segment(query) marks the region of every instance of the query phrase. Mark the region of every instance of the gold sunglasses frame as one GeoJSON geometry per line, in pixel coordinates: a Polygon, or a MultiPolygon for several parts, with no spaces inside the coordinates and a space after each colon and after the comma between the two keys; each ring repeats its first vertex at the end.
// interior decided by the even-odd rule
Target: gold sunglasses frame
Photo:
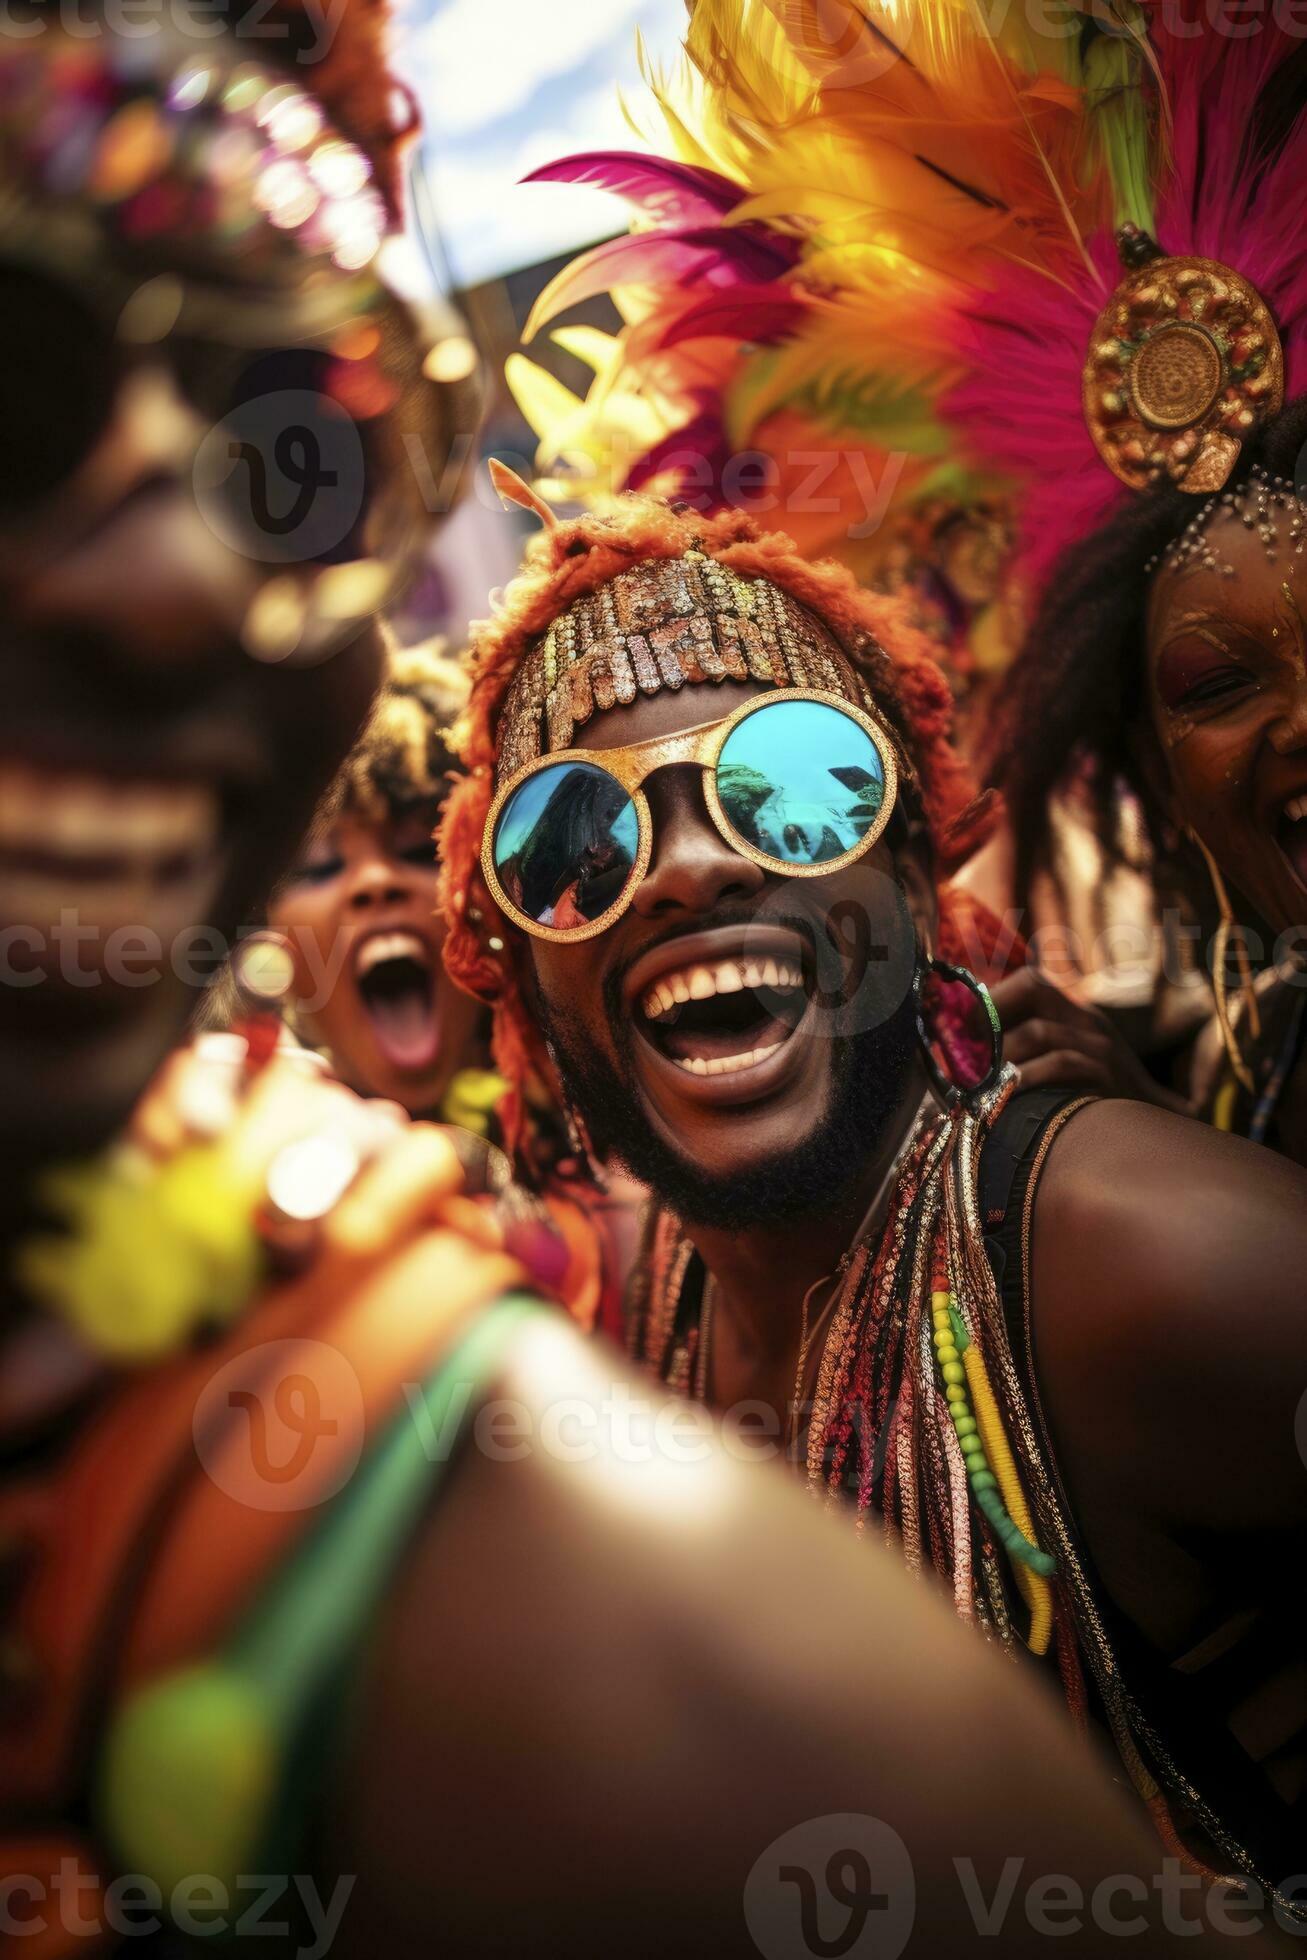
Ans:
{"type": "Polygon", "coordinates": [[[557,944],[581,942],[605,932],[628,908],[650,865],[654,825],[643,785],[656,770],[677,764],[694,763],[702,769],[705,803],[717,831],[736,853],[767,870],[787,877],[820,877],[839,871],[872,850],[885,831],[898,800],[899,771],[893,743],[887,732],[868,712],[839,695],[811,688],[776,688],[740,705],[725,717],[677,733],[610,749],[573,748],[538,757],[514,773],[495,794],[483,831],[481,870],[493,901],[506,920],[532,936],[557,944]],[[716,784],[716,764],[731,733],[753,714],[786,701],[806,701],[837,709],[865,731],[880,756],[884,777],[883,799],[876,819],[856,845],[838,857],[804,867],[779,860],[746,843],[731,826],[721,806],[716,784]],[[639,834],[637,852],[621,895],[599,918],[582,926],[557,928],[534,921],[518,909],[503,890],[492,858],[496,828],[507,801],[535,774],[572,761],[582,761],[610,773],[628,795],[636,811],[639,834]]]}

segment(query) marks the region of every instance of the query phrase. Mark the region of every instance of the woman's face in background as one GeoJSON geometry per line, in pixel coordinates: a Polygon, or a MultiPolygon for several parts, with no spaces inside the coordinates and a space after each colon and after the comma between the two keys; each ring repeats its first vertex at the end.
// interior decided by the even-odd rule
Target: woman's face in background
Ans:
{"type": "Polygon", "coordinates": [[[431,834],[437,811],[435,803],[424,801],[375,818],[346,810],[306,846],[269,907],[269,924],[288,938],[296,967],[292,997],[298,1031],[307,1042],[328,1051],[337,1075],[357,1092],[398,1101],[414,1114],[437,1110],[454,1074],[472,1057],[481,1009],[446,976],[441,956],[445,928],[436,913],[438,866],[431,834]]]}
{"type": "Polygon", "coordinates": [[[1216,569],[1196,560],[1158,571],[1150,598],[1147,641],[1151,716],[1170,776],[1174,820],[1203,840],[1232,886],[1278,934],[1307,925],[1307,557],[1298,555],[1291,511],[1277,505],[1273,560],[1256,528],[1249,528],[1234,510],[1222,510],[1210,523],[1206,535],[1216,569]]]}

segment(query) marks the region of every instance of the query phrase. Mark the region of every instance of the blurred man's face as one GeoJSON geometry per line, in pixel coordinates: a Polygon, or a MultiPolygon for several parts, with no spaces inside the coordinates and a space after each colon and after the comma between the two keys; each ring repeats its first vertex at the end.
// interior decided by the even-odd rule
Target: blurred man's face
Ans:
{"type": "MultiPolygon", "coordinates": [[[[237,542],[193,488],[196,456],[215,421],[196,406],[217,360],[200,336],[181,344],[166,331],[180,255],[196,264],[215,322],[237,324],[247,346],[260,348],[236,265],[196,240],[145,230],[132,247],[131,271],[143,295],[129,331],[117,335],[90,280],[37,264],[8,223],[3,193],[14,188],[15,169],[0,190],[0,290],[3,422],[23,436],[0,465],[0,643],[4,692],[0,731],[0,1136],[22,1162],[95,1144],[113,1130],[193,1011],[203,979],[289,859],[321,791],[358,728],[377,680],[378,654],[372,626],[347,628],[336,651],[297,661],[267,631],[278,589],[274,568],[237,542]]],[[[52,26],[26,59],[53,59],[62,41],[52,26]]],[[[257,257],[266,222],[254,214],[246,248],[257,257]]],[[[176,63],[176,46],[158,38],[159,59],[176,63]]],[[[150,59],[154,41],[135,41],[138,57],[150,59]]]]}
{"type": "Polygon", "coordinates": [[[5,708],[0,727],[0,1125],[8,1142],[43,1153],[93,1142],[115,1126],[196,1007],[198,986],[223,945],[252,914],[308,823],[316,800],[365,713],[379,670],[374,637],[365,634],[319,666],[299,669],[254,661],[231,631],[223,599],[244,574],[207,530],[183,474],[149,460],[148,410],[125,410],[114,431],[114,488],[102,497],[75,495],[66,503],[67,539],[45,562],[7,580],[0,602],[5,708]]]}

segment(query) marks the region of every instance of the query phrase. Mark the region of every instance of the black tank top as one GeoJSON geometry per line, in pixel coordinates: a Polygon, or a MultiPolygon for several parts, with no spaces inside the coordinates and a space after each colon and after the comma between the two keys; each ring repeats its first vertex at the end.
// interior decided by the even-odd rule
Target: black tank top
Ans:
{"type": "MultiPolygon", "coordinates": [[[[978,1191],[986,1248],[1002,1301],[1012,1353],[1048,1470],[1132,1700],[1189,1785],[1200,1793],[1253,1866],[1280,1888],[1307,1869],[1307,1802],[1287,1802],[1226,1725],[1233,1700],[1272,1675],[1288,1655],[1302,1655],[1301,1613],[1287,1610],[1262,1614],[1209,1662],[1194,1654],[1177,1667],[1160,1655],[1106,1597],[1078,1535],[1058,1468],[1057,1451],[1042,1410],[1027,1271],[1028,1228],[1037,1202],[1039,1176],[1055,1135],[1089,1099],[1055,1091],[1016,1092],[999,1116],[981,1154],[978,1191]]],[[[1224,1869],[1221,1847],[1205,1842],[1197,1828],[1186,1829],[1185,1811],[1172,1807],[1177,1827],[1203,1860],[1224,1869]]]]}

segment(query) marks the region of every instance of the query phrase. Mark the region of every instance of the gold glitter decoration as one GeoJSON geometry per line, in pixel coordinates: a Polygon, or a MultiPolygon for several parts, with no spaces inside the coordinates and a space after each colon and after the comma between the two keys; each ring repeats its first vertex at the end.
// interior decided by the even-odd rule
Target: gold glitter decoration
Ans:
{"type": "Polygon", "coordinates": [[[502,782],[538,755],[567,748],[590,715],[668,689],[750,679],[782,687],[813,685],[865,708],[870,702],[841,648],[821,622],[768,580],[747,578],[694,550],[679,559],[651,559],[618,574],[595,593],[582,596],[557,619],[526,656],[508,692],[500,722],[498,779],[502,782]]]}

